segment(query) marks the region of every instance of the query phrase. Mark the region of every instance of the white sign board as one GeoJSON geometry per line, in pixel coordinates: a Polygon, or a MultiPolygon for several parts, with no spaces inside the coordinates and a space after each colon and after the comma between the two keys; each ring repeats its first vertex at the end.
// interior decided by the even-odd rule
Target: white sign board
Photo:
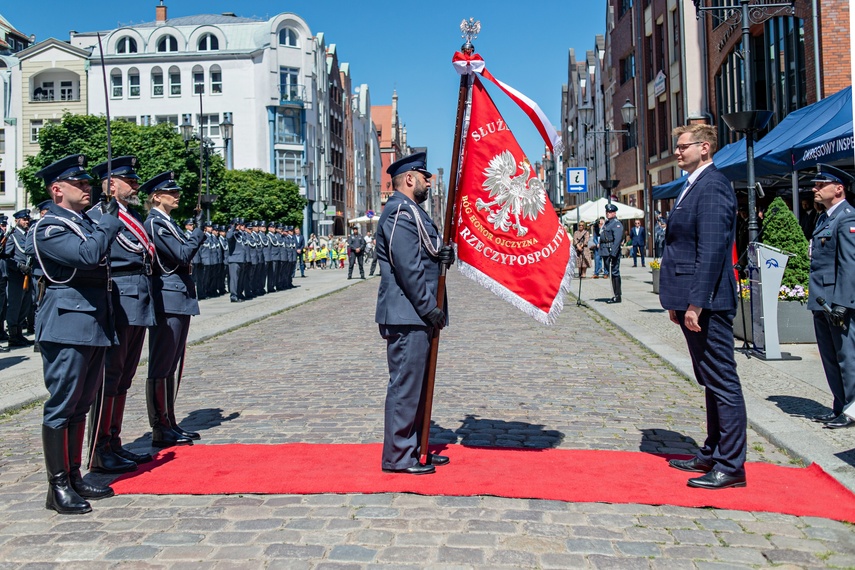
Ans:
{"type": "Polygon", "coordinates": [[[587,191],[587,167],[568,167],[566,171],[567,193],[583,193],[587,191]]]}

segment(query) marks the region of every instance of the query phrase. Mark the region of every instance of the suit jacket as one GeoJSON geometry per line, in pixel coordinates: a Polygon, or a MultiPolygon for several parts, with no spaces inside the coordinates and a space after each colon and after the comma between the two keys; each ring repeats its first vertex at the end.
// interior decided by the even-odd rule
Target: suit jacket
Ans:
{"type": "Polygon", "coordinates": [[[226,255],[226,259],[228,263],[245,263],[249,261],[247,250],[245,232],[239,230],[232,226],[228,229],[226,237],[228,248],[226,255]]]}
{"type": "Polygon", "coordinates": [[[737,207],[735,194],[727,178],[712,165],[703,170],[670,214],[666,231],[665,248],[661,262],[660,277],[660,303],[664,309],[685,311],[690,304],[709,310],[735,310],[737,298],[731,251],[735,236],[736,212],[737,207]]]}
{"type": "Polygon", "coordinates": [[[644,247],[646,244],[646,231],[643,226],[639,227],[633,226],[630,231],[631,239],[631,244],[635,246],[639,246],[644,247]]]}
{"type": "Polygon", "coordinates": [[[113,325],[110,294],[107,288],[107,251],[123,225],[117,217],[105,215],[97,225],[85,214],[77,214],[51,203],[47,213],[34,226],[31,254],[37,254],[50,281],[46,288],[36,316],[36,337],[39,342],[52,342],[66,345],[109,346],[117,342],[113,325]]]}
{"type": "MultiPolygon", "coordinates": [[[[442,245],[438,229],[426,212],[411,199],[396,190],[389,198],[380,217],[376,234],[376,250],[381,272],[381,280],[378,292],[375,320],[378,324],[426,326],[425,321],[421,317],[437,306],[437,293],[441,262],[429,255],[419,238],[415,215],[420,217],[431,241],[437,247],[442,245]],[[415,214],[411,207],[415,205],[415,214]]],[[[447,303],[444,303],[444,311],[448,314],[447,303]]]]}
{"type": "Polygon", "coordinates": [[[823,310],[815,300],[819,297],[823,297],[827,305],[841,305],[855,310],[855,254],[855,208],[844,200],[833,212],[831,216],[826,216],[813,232],[811,246],[811,254],[809,296],[807,308],[813,311],[823,310]]]}
{"type": "Polygon", "coordinates": [[[205,237],[204,231],[200,228],[196,228],[186,237],[179,226],[170,218],[158,210],[153,208],[145,221],[146,229],[155,246],[157,258],[154,269],[154,297],[155,312],[184,315],[199,315],[199,307],[194,283],[191,277],[189,268],[205,237]]]}
{"type": "MultiPolygon", "coordinates": [[[[145,248],[122,221],[122,227],[110,248],[110,260],[112,285],[112,300],[116,326],[154,326],[155,320],[152,292],[152,260],[145,248]],[[134,272],[139,271],[134,275],[116,275],[116,273],[134,272]]],[[[100,224],[103,217],[100,207],[95,206],[86,213],[95,223],[100,224]]],[[[136,219],[142,227],[143,222],[135,211],[128,209],[128,213],[136,219]]]]}

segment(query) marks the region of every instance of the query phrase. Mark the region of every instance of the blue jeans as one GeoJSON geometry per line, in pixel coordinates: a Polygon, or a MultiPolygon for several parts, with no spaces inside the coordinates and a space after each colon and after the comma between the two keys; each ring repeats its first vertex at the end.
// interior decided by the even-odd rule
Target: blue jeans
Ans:
{"type": "Polygon", "coordinates": [[[594,250],[594,271],[595,275],[603,275],[603,265],[601,256],[598,248],[594,250]]]}

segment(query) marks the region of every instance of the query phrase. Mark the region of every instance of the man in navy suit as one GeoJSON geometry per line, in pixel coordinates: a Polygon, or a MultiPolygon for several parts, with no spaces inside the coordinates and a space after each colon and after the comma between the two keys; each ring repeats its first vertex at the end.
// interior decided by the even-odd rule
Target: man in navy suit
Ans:
{"type": "Polygon", "coordinates": [[[855,209],[845,198],[846,189],[851,188],[855,178],[847,172],[829,165],[818,164],[813,190],[816,202],[825,206],[825,212],[819,216],[815,229],[812,234],[809,297],[807,309],[812,311],[817,344],[833,400],[831,412],[812,418],[830,429],[846,428],[855,425],[855,420],[844,414],[844,408],[851,413],[855,399],[855,333],[852,329],[851,315],[855,306],[855,209]],[[826,313],[823,304],[831,312],[826,313]]]}
{"type": "Polygon", "coordinates": [[[435,466],[448,464],[448,457],[426,453],[429,462],[423,465],[419,462],[419,447],[426,400],[425,387],[431,341],[435,329],[443,329],[447,320],[447,304],[441,310],[438,305],[438,295],[445,295],[445,291],[438,291],[441,264],[451,265],[454,261],[454,249],[443,245],[438,229],[426,212],[418,206],[429,196],[431,173],[425,168],[426,153],[420,152],[405,157],[386,168],[395,190],[386,203],[379,221],[376,236],[376,245],[381,274],[375,318],[382,337],[387,341],[387,358],[390,376],[387,389],[382,467],[384,471],[419,475],[435,472],[435,466]]]}
{"type": "Polygon", "coordinates": [[[735,233],[737,203],[735,194],[727,178],[718,172],[712,161],[717,143],[716,129],[709,125],[689,125],[675,128],[677,164],[690,175],[669,217],[660,275],[660,304],[669,311],[670,320],[680,326],[686,339],[697,381],[705,388],[707,415],[707,439],[694,458],[687,460],[669,460],[670,467],[706,475],[688,480],[688,486],[710,489],[746,486],[745,467],[747,421],[745,405],[734,356],[733,319],[735,315],[737,298],[731,254],[735,233]]]}
{"type": "Polygon", "coordinates": [[[637,267],[637,258],[640,253],[641,259],[641,266],[645,268],[646,229],[642,225],[641,220],[636,220],[633,227],[630,232],[631,238],[631,246],[633,261],[633,267],[637,267]]]}

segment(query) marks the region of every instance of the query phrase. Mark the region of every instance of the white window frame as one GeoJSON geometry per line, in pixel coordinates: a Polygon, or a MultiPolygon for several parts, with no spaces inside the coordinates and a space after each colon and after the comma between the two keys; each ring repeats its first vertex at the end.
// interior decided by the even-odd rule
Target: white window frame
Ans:
{"type": "Polygon", "coordinates": [[[121,99],[123,96],[123,79],[120,71],[118,74],[111,72],[110,79],[110,83],[111,87],[110,92],[110,99],[121,99]]]}
{"type": "Polygon", "coordinates": [[[60,83],[60,100],[65,101],[70,101],[75,100],[74,95],[74,86],[73,81],[63,80],[60,83]]]}
{"type": "Polygon", "coordinates": [[[178,51],[178,45],[177,38],[170,34],[166,34],[157,40],[156,49],[157,53],[173,53],[178,51]],[[163,42],[164,49],[160,50],[161,42],[163,42]]]}
{"type": "Polygon", "coordinates": [[[210,94],[215,95],[220,95],[223,93],[222,70],[218,68],[209,70],[210,90],[210,94]],[[215,75],[217,78],[215,81],[215,75]]]}
{"type": "Polygon", "coordinates": [[[39,133],[44,127],[44,120],[30,120],[30,144],[38,144],[39,133]]]}
{"type": "Polygon", "coordinates": [[[151,72],[152,96],[154,98],[159,98],[164,96],[165,85],[164,82],[164,74],[161,70],[159,73],[151,72]],[[154,80],[158,77],[160,78],[160,82],[158,83],[154,80]],[[160,93],[155,93],[158,86],[160,89],[160,93]]]}
{"type": "Polygon", "coordinates": [[[134,99],[138,99],[141,95],[141,91],[140,76],[138,72],[133,74],[129,72],[127,80],[128,80],[128,97],[134,99]]]}
{"type": "Polygon", "coordinates": [[[171,70],[168,74],[169,80],[169,97],[181,97],[181,73],[179,69],[178,71],[173,73],[171,70]],[[176,76],[179,81],[175,82],[173,81],[176,76]]]}

